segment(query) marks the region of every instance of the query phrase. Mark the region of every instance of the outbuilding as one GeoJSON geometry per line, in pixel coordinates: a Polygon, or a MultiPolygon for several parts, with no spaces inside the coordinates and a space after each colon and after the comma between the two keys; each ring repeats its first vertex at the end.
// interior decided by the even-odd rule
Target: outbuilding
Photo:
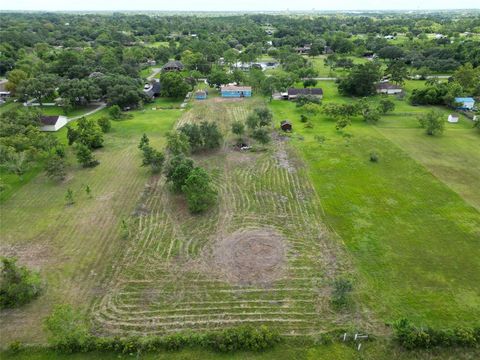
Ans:
{"type": "Polygon", "coordinates": [[[450,114],[448,117],[447,121],[450,123],[458,123],[459,119],[459,115],[455,114],[450,114]]]}
{"type": "Polygon", "coordinates": [[[207,92],[203,90],[199,90],[195,92],[195,99],[200,100],[205,100],[207,97],[207,92]]]}
{"type": "Polygon", "coordinates": [[[252,88],[248,86],[225,85],[224,85],[222,85],[220,89],[221,95],[223,97],[230,98],[234,98],[251,97],[252,95],[252,88]]]}
{"type": "Polygon", "coordinates": [[[67,117],[59,115],[55,115],[57,116],[42,116],[40,119],[41,125],[40,129],[41,131],[50,132],[55,132],[57,131],[67,124],[67,117]]]}
{"type": "Polygon", "coordinates": [[[288,91],[287,96],[288,100],[293,100],[297,98],[299,96],[313,96],[318,98],[321,99],[323,98],[323,89],[321,88],[289,88],[288,91]]]}
{"type": "Polygon", "coordinates": [[[471,97],[458,97],[456,98],[455,99],[455,103],[458,103],[459,105],[457,108],[457,109],[462,110],[471,110],[473,109],[475,104],[475,100],[471,97]]]}
{"type": "Polygon", "coordinates": [[[382,94],[390,95],[399,94],[403,92],[403,89],[398,85],[387,82],[381,82],[376,85],[376,92],[382,94]]]}
{"type": "Polygon", "coordinates": [[[282,121],[281,122],[281,129],[284,131],[292,131],[292,123],[290,121],[286,120],[282,121]]]}

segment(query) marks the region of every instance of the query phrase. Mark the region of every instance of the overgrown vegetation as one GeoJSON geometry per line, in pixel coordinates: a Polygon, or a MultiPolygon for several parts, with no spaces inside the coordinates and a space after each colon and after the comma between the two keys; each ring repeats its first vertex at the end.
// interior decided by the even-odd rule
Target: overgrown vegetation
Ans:
{"type": "Polygon", "coordinates": [[[24,266],[20,266],[16,264],[17,259],[2,257],[1,262],[0,297],[0,309],[19,307],[31,301],[40,295],[43,287],[39,273],[28,269],[24,266]]]}

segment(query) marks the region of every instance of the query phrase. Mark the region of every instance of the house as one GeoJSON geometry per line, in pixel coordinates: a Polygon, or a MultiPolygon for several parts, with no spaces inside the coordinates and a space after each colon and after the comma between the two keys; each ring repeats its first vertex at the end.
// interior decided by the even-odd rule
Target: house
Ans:
{"type": "Polygon", "coordinates": [[[145,84],[143,92],[150,98],[152,98],[160,96],[161,88],[160,80],[159,79],[155,79],[150,83],[145,84]]]}
{"type": "Polygon", "coordinates": [[[199,90],[195,92],[195,99],[199,100],[203,100],[207,98],[207,92],[203,90],[199,90]]]}
{"type": "Polygon", "coordinates": [[[222,98],[223,97],[232,98],[252,97],[252,88],[248,86],[225,85],[224,85],[220,88],[222,98]]]}
{"type": "Polygon", "coordinates": [[[475,100],[473,98],[469,97],[459,97],[455,98],[455,103],[462,104],[456,108],[458,109],[461,110],[471,110],[473,109],[475,104],[475,100]]]}
{"type": "Polygon", "coordinates": [[[447,121],[450,123],[458,123],[459,119],[459,116],[456,114],[450,114],[447,121]]]}
{"type": "Polygon", "coordinates": [[[295,50],[296,50],[298,54],[302,54],[305,55],[310,53],[311,49],[311,44],[306,44],[306,45],[299,47],[296,48],[295,50]]]}
{"type": "Polygon", "coordinates": [[[306,95],[318,97],[320,99],[324,98],[323,97],[323,89],[321,88],[289,88],[287,94],[287,99],[289,100],[293,100],[297,98],[299,96],[306,96],[306,95]]]}
{"type": "Polygon", "coordinates": [[[403,89],[398,85],[393,84],[388,82],[382,82],[377,84],[376,85],[376,92],[378,93],[390,95],[403,93],[403,89]]]}
{"type": "Polygon", "coordinates": [[[162,71],[166,72],[169,71],[181,71],[184,69],[184,65],[179,61],[175,60],[174,61],[170,61],[165,64],[162,68],[162,71]]]}
{"type": "Polygon", "coordinates": [[[67,117],[63,116],[59,116],[57,115],[55,116],[42,116],[40,119],[41,125],[40,130],[43,131],[49,132],[53,132],[57,131],[67,124],[67,117]]]}
{"type": "Polygon", "coordinates": [[[284,131],[291,131],[292,129],[292,125],[290,121],[286,120],[282,121],[281,122],[281,129],[284,131]]]}

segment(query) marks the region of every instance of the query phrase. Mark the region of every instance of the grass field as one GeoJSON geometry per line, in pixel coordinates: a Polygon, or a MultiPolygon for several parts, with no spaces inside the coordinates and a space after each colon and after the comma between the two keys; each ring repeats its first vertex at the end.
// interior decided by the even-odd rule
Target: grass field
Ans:
{"type": "MultiPolygon", "coordinates": [[[[271,106],[278,121],[286,118],[292,120],[295,131],[292,137],[292,144],[301,151],[309,169],[309,174],[322,202],[327,222],[343,240],[353,257],[361,278],[357,288],[363,303],[385,322],[405,315],[417,322],[441,326],[463,325],[475,322],[480,315],[480,298],[477,280],[480,276],[479,249],[480,231],[480,212],[470,205],[477,205],[478,197],[475,188],[480,180],[476,164],[480,150],[478,136],[464,118],[460,124],[447,126],[445,137],[428,138],[417,125],[415,114],[428,109],[404,104],[398,108],[401,115],[396,114],[385,117],[377,126],[367,125],[357,119],[348,131],[353,136],[344,138],[335,130],[333,121],[320,116],[314,120],[314,129],[305,129],[299,119],[300,114],[293,103],[273,100],[271,106]],[[380,163],[371,163],[368,156],[372,150],[380,154],[380,163]],[[315,139],[315,134],[327,138],[322,143],[315,139]],[[457,171],[465,173],[463,177],[457,171]]],[[[331,83],[323,82],[326,101],[350,101],[339,96],[331,83]]]]}
{"type": "MultiPolygon", "coordinates": [[[[195,159],[210,170],[219,190],[219,204],[204,216],[191,216],[186,209],[183,199],[171,193],[161,179],[154,178],[147,186],[136,207],[135,215],[130,218],[132,236],[123,254],[117,261],[107,292],[95,305],[93,313],[97,332],[109,334],[157,334],[188,329],[211,329],[234,325],[264,323],[272,326],[289,335],[314,334],[336,325],[349,325],[360,321],[362,316],[353,312],[343,313],[340,317],[330,309],[329,297],[332,280],[349,271],[348,259],[320,221],[321,207],[298,157],[282,141],[276,141],[265,152],[243,153],[233,150],[228,142],[220,151],[196,156],[195,159]],[[234,266],[229,262],[231,252],[236,256],[234,266]]],[[[219,98],[199,102],[178,121],[178,127],[187,122],[216,121],[223,132],[227,133],[233,120],[245,120],[249,110],[260,101],[255,99],[225,101],[219,98]]]]}
{"type": "MultiPolygon", "coordinates": [[[[153,144],[158,146],[163,144],[163,137],[181,114],[180,110],[148,110],[136,113],[133,119],[113,123],[112,131],[105,138],[105,147],[95,153],[101,164],[94,169],[81,169],[71,153],[68,158],[70,162],[67,179],[58,185],[41,174],[19,187],[2,205],[1,228],[1,253],[5,255],[16,255],[24,263],[40,270],[48,285],[45,293],[36,301],[21,309],[1,312],[2,344],[14,339],[30,342],[44,341],[41,321],[51,310],[53,304],[67,302],[83,306],[102,293],[102,280],[105,273],[111,271],[110,260],[125,244],[119,236],[121,220],[129,216],[149,177],[148,171],[140,166],[140,156],[136,147],[143,132],[148,133],[153,144]],[[73,206],[65,206],[64,199],[67,188],[73,189],[76,202],[73,206]],[[92,190],[93,200],[87,197],[83,188],[88,184],[92,190]]],[[[58,135],[64,138],[66,133],[63,128],[58,135]]]]}
{"type": "MultiPolygon", "coordinates": [[[[140,111],[131,111],[132,119],[114,122],[103,149],[95,151],[101,165],[92,169],[81,169],[70,152],[68,178],[58,185],[39,173],[12,191],[2,204],[0,253],[19,256],[20,262],[40,270],[48,285],[44,294],[25,308],[1,312],[2,346],[14,340],[36,343],[46,340],[40,324],[55,303],[69,302],[89,313],[96,335],[163,334],[181,330],[208,330],[243,324],[268,324],[293,339],[297,335],[318,335],[341,326],[380,335],[378,342],[366,343],[361,355],[369,359],[417,359],[473,358],[475,351],[464,354],[459,350],[425,353],[404,352],[380,338],[391,331],[384,324],[404,316],[420,324],[439,326],[462,326],[474,324],[480,316],[479,284],[480,272],[480,218],[478,193],[474,188],[480,181],[479,166],[480,143],[467,118],[457,124],[449,124],[443,137],[427,137],[417,125],[416,116],[429,108],[409,106],[404,100],[396,99],[397,110],[374,126],[355,119],[346,136],[334,130],[334,122],[321,115],[312,120],[314,129],[305,129],[295,104],[285,101],[271,101],[277,127],[282,119],[291,119],[295,131],[288,137],[274,133],[272,143],[264,148],[251,141],[256,151],[240,152],[232,146],[235,140],[229,132],[232,121],[245,120],[251,110],[265,101],[260,98],[228,100],[213,96],[205,101],[191,101],[186,110],[165,108],[179,105],[178,101],[159,99],[140,111]],[[220,150],[193,155],[195,161],[209,170],[219,194],[217,204],[207,214],[191,216],[181,195],[172,193],[163,176],[154,176],[140,166],[139,139],[146,132],[155,148],[164,146],[166,132],[180,125],[204,120],[215,121],[227,138],[220,150]],[[354,280],[353,304],[344,311],[333,310],[330,302],[333,280],[343,278],[354,280]],[[74,190],[75,205],[65,206],[64,199],[67,188],[74,190]],[[379,153],[379,163],[368,161],[371,150],[379,153]],[[129,236],[123,238],[120,223],[127,222],[129,236]],[[93,199],[84,194],[85,184],[92,189],[93,199]]],[[[360,354],[349,345],[315,345],[287,343],[264,353],[217,354],[197,349],[147,356],[142,358],[267,359],[357,359],[360,354]]],[[[320,82],[327,102],[351,102],[338,94],[334,82],[320,82]]],[[[11,356],[15,359],[64,359],[46,350],[11,356]]],[[[112,358],[119,355],[78,354],[77,359],[112,358]]],[[[423,83],[406,82],[407,91],[423,83]]],[[[65,142],[65,129],[57,134],[65,142]]]]}

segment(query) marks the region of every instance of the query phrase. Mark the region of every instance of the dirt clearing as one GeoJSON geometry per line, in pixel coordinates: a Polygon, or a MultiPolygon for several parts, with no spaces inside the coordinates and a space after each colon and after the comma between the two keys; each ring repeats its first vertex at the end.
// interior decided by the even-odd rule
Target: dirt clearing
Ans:
{"type": "Polygon", "coordinates": [[[236,232],[218,240],[214,246],[213,253],[214,262],[215,266],[228,282],[240,285],[250,285],[254,284],[259,285],[268,286],[283,275],[285,267],[285,242],[283,236],[273,229],[267,228],[249,229],[240,230],[236,232]]]}

